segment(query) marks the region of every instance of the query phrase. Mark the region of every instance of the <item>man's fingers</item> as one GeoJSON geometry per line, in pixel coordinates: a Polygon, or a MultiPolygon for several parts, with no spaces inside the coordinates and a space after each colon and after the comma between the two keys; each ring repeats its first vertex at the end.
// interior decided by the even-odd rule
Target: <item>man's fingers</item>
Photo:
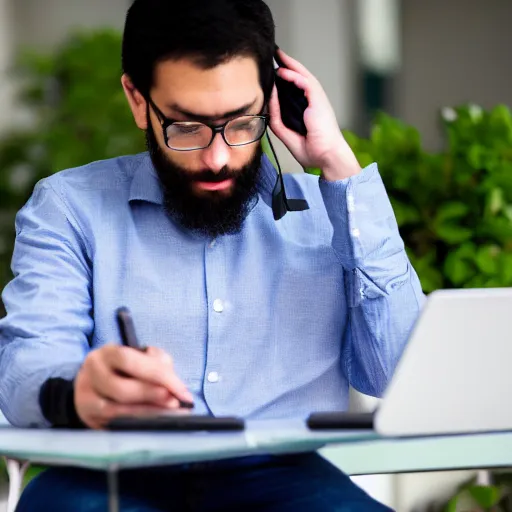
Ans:
{"type": "Polygon", "coordinates": [[[172,359],[168,354],[155,352],[154,349],[144,353],[128,347],[117,347],[119,350],[115,353],[108,353],[108,364],[112,369],[134,379],[166,388],[170,393],[179,399],[185,401],[193,401],[193,397],[184,384],[175,373],[172,359]]]}
{"type": "Polygon", "coordinates": [[[92,386],[96,393],[108,399],[121,404],[154,404],[158,406],[164,406],[172,397],[171,393],[164,387],[131,378],[125,377],[111,373],[106,365],[103,369],[98,368],[97,378],[93,380],[92,386]]]}
{"type": "Polygon", "coordinates": [[[173,366],[173,362],[172,358],[168,353],[157,347],[151,346],[146,349],[146,354],[159,360],[163,362],[161,363],[168,364],[172,366],[173,366]]]}
{"type": "Polygon", "coordinates": [[[280,68],[277,72],[279,76],[283,79],[288,82],[294,83],[297,87],[303,91],[308,99],[311,91],[311,80],[305,77],[299,73],[295,71],[290,69],[280,68]]]}
{"type": "Polygon", "coordinates": [[[284,52],[283,50],[279,49],[278,52],[281,59],[285,67],[291,70],[293,70],[305,77],[309,78],[313,78],[314,76],[304,65],[284,52]]]}
{"type": "Polygon", "coordinates": [[[271,127],[275,134],[280,138],[287,137],[291,131],[283,124],[281,116],[281,111],[277,91],[275,85],[274,87],[269,104],[270,121],[271,127]]]}

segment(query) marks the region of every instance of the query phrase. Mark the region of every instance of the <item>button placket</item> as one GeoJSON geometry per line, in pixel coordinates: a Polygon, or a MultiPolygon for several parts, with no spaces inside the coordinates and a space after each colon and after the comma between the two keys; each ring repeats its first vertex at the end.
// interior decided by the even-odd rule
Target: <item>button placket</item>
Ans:
{"type": "Polygon", "coordinates": [[[206,295],[208,302],[208,307],[207,356],[203,383],[205,400],[212,411],[215,411],[222,391],[221,384],[223,379],[221,375],[223,355],[225,351],[224,346],[227,342],[224,335],[225,325],[225,317],[229,299],[227,295],[226,284],[228,280],[225,255],[226,249],[226,241],[222,238],[206,241],[205,248],[206,295]]]}

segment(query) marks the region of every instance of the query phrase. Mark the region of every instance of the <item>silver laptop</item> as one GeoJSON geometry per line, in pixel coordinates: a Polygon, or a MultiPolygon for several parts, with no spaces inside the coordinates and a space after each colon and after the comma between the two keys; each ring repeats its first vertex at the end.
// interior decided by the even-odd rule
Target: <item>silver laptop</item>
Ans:
{"type": "Polygon", "coordinates": [[[467,433],[512,430],[512,288],[493,289],[444,290],[431,293],[416,324],[406,349],[380,405],[373,418],[374,429],[380,434],[387,436],[406,436],[467,433]]]}

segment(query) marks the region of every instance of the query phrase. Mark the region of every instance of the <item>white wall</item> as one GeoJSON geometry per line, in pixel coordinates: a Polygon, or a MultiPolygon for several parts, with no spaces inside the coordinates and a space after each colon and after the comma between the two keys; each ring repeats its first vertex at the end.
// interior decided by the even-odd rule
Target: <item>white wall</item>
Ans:
{"type": "Polygon", "coordinates": [[[85,27],[110,26],[121,29],[124,23],[124,16],[130,2],[126,0],[12,0],[16,30],[16,44],[40,47],[48,47],[61,41],[66,35],[69,29],[85,27]]]}
{"type": "Polygon", "coordinates": [[[512,31],[510,27],[512,20],[512,2],[507,0],[402,0],[403,34],[403,68],[397,79],[395,102],[399,116],[418,127],[423,135],[427,147],[436,148],[440,145],[441,139],[437,126],[437,113],[440,107],[471,101],[479,103],[485,107],[491,107],[502,101],[512,107],[512,60],[510,56],[512,45],[512,31]]]}
{"type": "Polygon", "coordinates": [[[9,78],[9,68],[12,63],[14,45],[13,40],[12,7],[9,0],[0,0],[0,110],[2,114],[0,117],[0,134],[6,129],[11,127],[13,122],[13,108],[12,108],[14,92],[12,82],[9,78]]]}

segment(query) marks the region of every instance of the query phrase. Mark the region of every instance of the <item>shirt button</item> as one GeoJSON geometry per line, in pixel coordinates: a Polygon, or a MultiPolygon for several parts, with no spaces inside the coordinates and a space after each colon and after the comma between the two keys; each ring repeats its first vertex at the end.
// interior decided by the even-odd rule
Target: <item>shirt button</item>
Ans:
{"type": "Polygon", "coordinates": [[[217,383],[219,380],[219,374],[216,372],[210,372],[207,378],[210,383],[217,383]]]}
{"type": "Polygon", "coordinates": [[[355,227],[352,231],[352,236],[356,238],[359,238],[360,236],[360,230],[356,228],[355,227]]]}
{"type": "Polygon", "coordinates": [[[217,240],[212,240],[209,244],[209,248],[211,249],[215,247],[217,242],[215,241],[217,240]]]}
{"type": "Polygon", "coordinates": [[[216,299],[213,304],[213,308],[215,312],[220,313],[222,313],[224,310],[224,306],[222,300],[218,299],[216,299]]]}

